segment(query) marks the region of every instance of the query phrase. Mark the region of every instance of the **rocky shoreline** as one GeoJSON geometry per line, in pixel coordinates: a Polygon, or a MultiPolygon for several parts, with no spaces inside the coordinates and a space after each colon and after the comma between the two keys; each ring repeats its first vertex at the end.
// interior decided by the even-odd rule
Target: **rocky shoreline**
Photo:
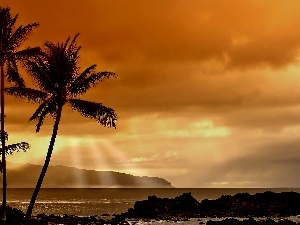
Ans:
{"type": "MultiPolygon", "coordinates": [[[[197,218],[197,224],[218,225],[229,225],[242,224],[246,225],[259,224],[300,224],[300,223],[286,219],[292,216],[300,219],[300,193],[294,192],[287,192],[277,193],[269,192],[259,193],[252,195],[248,193],[239,193],[232,196],[224,195],[215,200],[211,200],[205,199],[199,202],[188,192],[174,198],[159,198],[155,196],[149,196],[147,200],[138,201],[126,212],[116,215],[108,215],[81,217],[74,215],[53,215],[38,214],[34,220],[28,221],[22,221],[22,224],[33,224],[37,225],[52,224],[66,224],[70,225],[87,224],[110,224],[114,225],[119,224],[135,224],[139,221],[169,221],[176,222],[180,221],[185,225],[184,221],[189,221],[193,218],[197,218]],[[263,219],[254,219],[256,218],[265,218],[263,219]]],[[[0,224],[20,224],[23,214],[20,210],[14,209],[9,209],[7,215],[8,221],[0,221],[0,224]]]]}
{"type": "Polygon", "coordinates": [[[158,218],[181,217],[197,218],[214,217],[220,218],[225,217],[284,217],[300,215],[300,193],[294,192],[288,192],[276,193],[268,191],[267,192],[251,195],[248,193],[239,193],[233,196],[227,195],[223,195],[219,198],[215,200],[211,200],[205,199],[200,202],[195,199],[190,193],[185,193],[172,199],[166,198],[158,198],[155,196],[149,196],[147,200],[139,201],[136,202],[133,208],[131,208],[126,212],[119,215],[120,217],[131,218],[158,218]]]}

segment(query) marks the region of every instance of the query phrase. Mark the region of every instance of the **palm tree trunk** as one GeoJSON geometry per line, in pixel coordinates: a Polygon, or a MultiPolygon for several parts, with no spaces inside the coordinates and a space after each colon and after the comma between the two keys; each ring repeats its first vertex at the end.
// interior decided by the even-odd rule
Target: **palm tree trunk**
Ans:
{"type": "MultiPolygon", "coordinates": [[[[5,137],[4,118],[4,74],[4,66],[2,61],[0,65],[1,69],[1,75],[0,73],[1,79],[0,78],[1,88],[0,92],[1,98],[1,140],[2,146],[1,150],[2,158],[2,166],[3,176],[2,181],[3,179],[2,192],[2,211],[1,218],[2,220],[6,220],[6,179],[7,181],[6,174],[6,167],[5,148],[5,137]]],[[[1,49],[2,45],[2,43],[0,47],[1,49]]]]}
{"type": "Polygon", "coordinates": [[[43,167],[38,180],[34,191],[29,205],[27,211],[25,215],[25,219],[30,219],[31,217],[33,208],[37,197],[41,187],[42,183],[47,171],[50,161],[54,146],[56,137],[57,136],[58,128],[61,116],[62,110],[62,105],[59,105],[57,111],[56,119],[53,127],[53,131],[51,139],[49,145],[48,150],[43,167]]]}
{"type": "MultiPolygon", "coordinates": [[[[1,123],[1,144],[2,142],[1,150],[2,160],[1,158],[3,176],[2,179],[2,203],[1,218],[2,220],[6,220],[6,174],[6,167],[5,148],[5,135],[4,116],[5,118],[4,111],[4,63],[4,57],[0,62],[1,71],[0,76],[0,92],[1,98],[0,96],[1,102],[1,108],[0,113],[1,113],[0,117],[1,123]]],[[[0,40],[0,52],[2,52],[3,43],[0,40]]],[[[1,30],[1,33],[3,33],[3,30],[1,30]]]]}

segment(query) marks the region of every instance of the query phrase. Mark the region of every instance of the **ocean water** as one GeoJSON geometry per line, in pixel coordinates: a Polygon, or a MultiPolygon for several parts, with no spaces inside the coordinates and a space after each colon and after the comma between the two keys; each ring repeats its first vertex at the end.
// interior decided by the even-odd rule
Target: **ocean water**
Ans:
{"type": "MultiPolygon", "coordinates": [[[[144,200],[151,196],[155,195],[161,198],[173,198],[183,193],[191,192],[193,197],[200,201],[204,199],[214,199],[218,198],[222,195],[233,195],[237,193],[244,193],[246,192],[251,194],[260,193],[267,191],[279,192],[290,191],[300,192],[300,188],[242,188],[195,188],[191,189],[175,188],[154,188],[150,189],[146,188],[100,188],[82,189],[58,188],[56,189],[41,189],[33,211],[34,216],[35,215],[40,213],[60,215],[66,214],[84,216],[110,214],[108,215],[118,214],[122,212],[126,212],[129,208],[133,207],[134,203],[139,200],[144,200]]],[[[7,201],[8,205],[26,211],[28,205],[33,191],[33,189],[7,189],[7,201]]],[[[140,224],[172,224],[165,221],[147,221],[140,224]]],[[[199,220],[193,219],[191,221],[179,222],[177,223],[190,224],[199,224],[199,220]]]]}

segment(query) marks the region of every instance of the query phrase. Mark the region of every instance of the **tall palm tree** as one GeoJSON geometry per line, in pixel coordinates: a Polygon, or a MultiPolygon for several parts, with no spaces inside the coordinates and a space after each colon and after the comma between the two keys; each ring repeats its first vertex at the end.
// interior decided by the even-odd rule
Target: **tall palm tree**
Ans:
{"type": "Polygon", "coordinates": [[[40,90],[22,87],[13,87],[5,89],[7,93],[18,98],[25,99],[31,102],[41,103],[29,121],[37,120],[36,131],[38,133],[46,116],[51,116],[54,120],[54,124],[52,134],[49,145],[47,154],[39,177],[29,205],[25,217],[26,219],[30,219],[35,201],[39,192],[49,164],[58,130],[62,112],[62,107],[67,103],[73,110],[77,110],[82,116],[94,119],[103,126],[116,128],[117,116],[114,110],[99,103],[87,101],[76,98],[85,93],[92,87],[98,83],[111,77],[116,77],[116,74],[111,72],[95,72],[96,65],[91,66],[79,73],[79,54],[80,46],[78,47],[76,43],[77,34],[71,41],[69,37],[64,43],[55,44],[51,42],[44,43],[43,55],[37,56],[34,60],[30,59],[26,60],[25,64],[29,75],[33,78],[33,81],[40,90]]]}
{"type": "Polygon", "coordinates": [[[4,133],[5,129],[4,122],[4,82],[6,76],[7,81],[13,83],[18,86],[24,87],[24,81],[20,75],[17,66],[17,62],[29,57],[39,52],[39,48],[28,48],[24,50],[18,51],[18,49],[28,36],[38,25],[37,23],[33,23],[26,25],[22,25],[15,29],[15,25],[18,15],[12,16],[9,7],[0,7],[0,85],[1,115],[1,148],[3,175],[3,186],[2,209],[3,207],[1,218],[5,220],[6,196],[6,170],[5,147],[5,138],[4,133]]]}

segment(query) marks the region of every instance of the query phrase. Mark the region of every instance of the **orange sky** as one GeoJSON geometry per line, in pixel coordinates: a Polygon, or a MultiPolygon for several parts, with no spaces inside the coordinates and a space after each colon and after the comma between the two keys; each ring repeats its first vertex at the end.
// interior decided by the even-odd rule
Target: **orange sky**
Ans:
{"type": "MultiPolygon", "coordinates": [[[[64,109],[58,137],[51,163],[97,170],[112,170],[134,174],[163,177],[177,187],[299,187],[300,153],[300,68],[299,60],[300,40],[300,2],[295,0],[287,2],[268,0],[187,1],[179,0],[108,1],[96,0],[83,1],[77,0],[0,0],[0,6],[10,6],[13,14],[19,13],[18,25],[38,21],[40,25],[22,47],[41,45],[46,41],[61,42],[79,32],[78,42],[81,46],[81,64],[83,68],[96,63],[99,71],[112,71],[118,73],[118,78],[107,80],[85,95],[86,99],[99,102],[115,109],[119,117],[117,130],[105,128],[69,109],[64,109]]],[[[27,140],[32,146],[30,151],[9,156],[8,161],[12,162],[42,164],[45,156],[52,127],[51,120],[43,126],[40,133],[35,134],[35,124],[27,122],[37,106],[6,97],[6,129],[10,135],[10,143],[27,140]]]]}

